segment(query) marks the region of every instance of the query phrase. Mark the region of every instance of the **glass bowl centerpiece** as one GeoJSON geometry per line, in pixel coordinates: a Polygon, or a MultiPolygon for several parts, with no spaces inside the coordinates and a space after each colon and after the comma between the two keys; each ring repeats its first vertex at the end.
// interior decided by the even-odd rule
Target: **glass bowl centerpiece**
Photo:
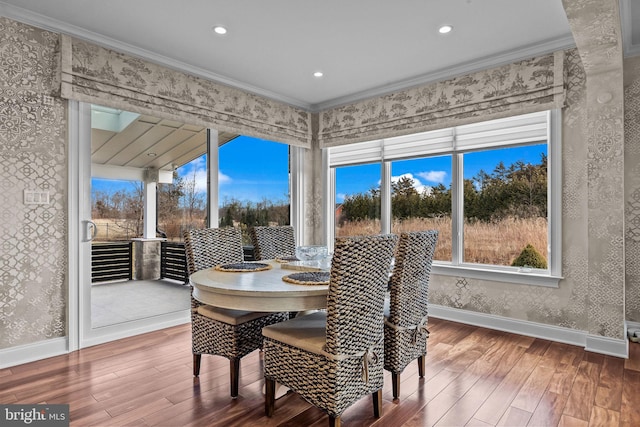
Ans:
{"type": "Polygon", "coordinates": [[[299,246],[295,248],[296,256],[299,260],[304,261],[318,261],[326,257],[328,253],[328,249],[327,246],[319,245],[309,245],[305,246],[299,246]]]}

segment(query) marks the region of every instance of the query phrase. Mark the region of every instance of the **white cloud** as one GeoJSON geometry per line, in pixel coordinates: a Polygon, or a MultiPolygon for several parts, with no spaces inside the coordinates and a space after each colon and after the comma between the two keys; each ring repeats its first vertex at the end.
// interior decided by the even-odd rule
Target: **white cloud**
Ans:
{"type": "Polygon", "coordinates": [[[424,172],[421,172],[417,173],[417,177],[418,176],[429,182],[442,183],[444,183],[447,175],[447,171],[428,171],[424,172]]]}
{"type": "Polygon", "coordinates": [[[343,193],[337,193],[336,196],[336,202],[343,202],[347,195],[343,193]]]}
{"type": "Polygon", "coordinates": [[[232,178],[229,176],[219,171],[218,174],[218,181],[220,185],[227,184],[231,182],[232,182],[232,178]]]}
{"type": "Polygon", "coordinates": [[[193,178],[195,178],[195,182],[196,184],[195,188],[197,192],[206,192],[207,188],[207,175],[206,170],[200,169],[195,171],[195,177],[192,175],[186,178],[189,180],[193,178]]]}
{"type": "Polygon", "coordinates": [[[391,177],[392,184],[397,182],[403,178],[407,178],[411,180],[413,186],[419,194],[430,194],[432,189],[430,186],[425,185],[411,173],[406,173],[399,176],[391,177]]]}
{"type": "MultiPolygon", "coordinates": [[[[205,169],[197,169],[195,172],[195,176],[193,171],[185,176],[183,178],[185,182],[190,182],[195,179],[195,190],[198,192],[206,192],[207,188],[207,173],[205,169]]],[[[223,172],[218,172],[218,179],[219,185],[229,184],[233,180],[229,176],[222,173],[223,172]]]]}

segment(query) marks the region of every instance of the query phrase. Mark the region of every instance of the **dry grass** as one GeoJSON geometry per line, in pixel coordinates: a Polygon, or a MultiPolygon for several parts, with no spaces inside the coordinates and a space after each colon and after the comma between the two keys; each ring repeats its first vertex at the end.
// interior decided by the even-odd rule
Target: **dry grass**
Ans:
{"type": "MultiPolygon", "coordinates": [[[[532,244],[546,259],[547,249],[547,221],[543,218],[528,219],[509,218],[494,222],[481,222],[471,223],[465,222],[464,229],[464,238],[465,243],[464,262],[497,265],[509,265],[520,253],[527,244],[532,244]]],[[[440,218],[414,218],[403,221],[395,221],[392,225],[392,232],[416,231],[434,229],[439,231],[438,242],[435,255],[435,260],[451,261],[452,240],[451,235],[451,218],[447,217],[440,218]]],[[[370,220],[348,223],[336,228],[336,236],[347,236],[380,233],[380,220],[370,220]]]]}
{"type": "Polygon", "coordinates": [[[99,219],[91,219],[97,225],[97,233],[95,239],[97,241],[111,241],[128,240],[135,237],[138,237],[135,231],[135,221],[122,219],[106,219],[103,218],[99,219]]]}

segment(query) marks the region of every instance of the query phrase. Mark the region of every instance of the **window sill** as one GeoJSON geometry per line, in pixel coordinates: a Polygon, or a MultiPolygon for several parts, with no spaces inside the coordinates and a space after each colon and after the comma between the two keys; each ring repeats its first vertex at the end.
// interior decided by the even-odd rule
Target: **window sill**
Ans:
{"type": "Polygon", "coordinates": [[[559,281],[564,278],[560,276],[553,276],[549,274],[542,274],[535,272],[531,272],[509,271],[493,269],[485,269],[477,267],[447,265],[434,263],[432,267],[432,274],[450,276],[454,276],[484,280],[527,285],[541,286],[555,288],[559,288],[559,281]]]}

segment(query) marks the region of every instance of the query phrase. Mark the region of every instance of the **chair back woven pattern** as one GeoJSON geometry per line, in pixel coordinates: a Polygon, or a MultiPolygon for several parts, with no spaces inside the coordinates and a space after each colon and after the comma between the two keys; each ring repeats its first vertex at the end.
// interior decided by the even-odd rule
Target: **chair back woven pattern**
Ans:
{"type": "MultiPolygon", "coordinates": [[[[288,319],[288,313],[271,313],[260,318],[238,325],[231,325],[205,317],[193,310],[203,304],[191,297],[192,317],[192,350],[194,354],[214,354],[232,359],[242,357],[260,347],[262,343],[262,327],[288,319]]],[[[241,229],[230,227],[218,228],[195,229],[184,232],[185,250],[189,274],[221,264],[244,262],[242,243],[241,229]]]]}
{"type": "Polygon", "coordinates": [[[195,229],[184,232],[185,251],[187,260],[188,273],[192,274],[200,270],[213,267],[222,264],[242,262],[244,258],[242,244],[242,238],[240,229],[231,227],[218,228],[195,229]]]}
{"type": "Polygon", "coordinates": [[[394,235],[380,235],[337,238],[332,261],[329,290],[327,301],[327,341],[325,350],[333,356],[314,353],[267,338],[264,339],[264,376],[287,386],[309,402],[334,417],[340,416],[345,409],[364,396],[381,389],[383,385],[383,366],[384,346],[383,317],[384,297],[387,286],[391,261],[398,237],[394,235]],[[363,359],[366,354],[377,356],[368,359],[367,376],[363,375],[363,359]]]}
{"type": "Polygon", "coordinates": [[[394,235],[380,235],[343,238],[337,238],[333,255],[327,304],[327,336],[326,351],[332,354],[352,354],[366,349],[375,344],[383,335],[383,320],[379,313],[383,312],[385,292],[388,282],[390,266],[398,238],[394,235]]]}
{"type": "Polygon", "coordinates": [[[426,345],[427,335],[426,331],[420,329],[420,324],[426,322],[428,311],[428,292],[431,268],[438,235],[436,230],[402,233],[399,240],[396,255],[396,260],[390,283],[390,309],[388,322],[399,327],[395,329],[385,324],[385,369],[399,374],[413,360],[426,354],[426,345]]]}
{"type": "Polygon", "coordinates": [[[295,242],[294,229],[292,226],[256,226],[249,229],[250,235],[254,249],[254,256],[256,260],[261,260],[274,259],[278,257],[288,257],[295,256],[295,250],[296,246],[295,242]]]}

